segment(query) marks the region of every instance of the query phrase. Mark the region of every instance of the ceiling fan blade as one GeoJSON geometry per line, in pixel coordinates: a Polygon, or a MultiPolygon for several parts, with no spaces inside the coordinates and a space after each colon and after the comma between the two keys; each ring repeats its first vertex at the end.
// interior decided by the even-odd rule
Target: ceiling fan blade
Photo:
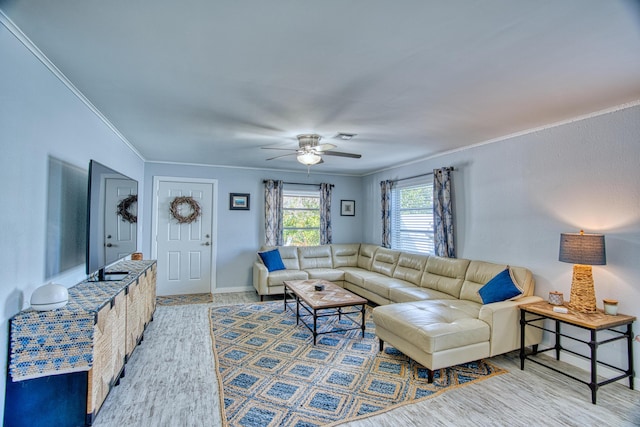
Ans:
{"type": "Polygon", "coordinates": [[[293,153],[286,154],[270,158],[266,159],[267,161],[276,159],[284,157],[298,154],[297,152],[293,152],[293,153]]]}
{"type": "Polygon", "coordinates": [[[291,151],[297,151],[297,149],[288,148],[284,148],[268,147],[259,147],[262,149],[276,150],[291,151]]]}
{"type": "Polygon", "coordinates": [[[313,147],[316,151],[321,152],[323,152],[337,148],[337,146],[333,144],[327,143],[323,143],[313,147]]]}
{"type": "Polygon", "coordinates": [[[327,155],[343,157],[354,158],[360,158],[363,156],[359,154],[358,154],[330,151],[326,151],[321,153],[324,155],[327,155]]]}

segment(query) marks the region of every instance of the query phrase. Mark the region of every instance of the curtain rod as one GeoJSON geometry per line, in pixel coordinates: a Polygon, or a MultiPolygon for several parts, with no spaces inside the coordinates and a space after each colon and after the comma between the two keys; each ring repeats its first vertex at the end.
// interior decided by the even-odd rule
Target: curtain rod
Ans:
{"type": "MultiPolygon", "coordinates": [[[[305,183],[289,182],[284,182],[283,180],[283,184],[294,185],[299,185],[316,186],[320,187],[320,184],[305,183]]],[[[265,183],[269,180],[263,180],[263,183],[265,183]]],[[[333,186],[334,188],[334,184],[330,184],[332,188],[333,186]]]]}
{"type": "MultiPolygon", "coordinates": [[[[393,182],[397,182],[411,179],[421,177],[428,176],[432,176],[433,174],[433,172],[430,172],[422,174],[408,177],[393,180],[393,182]]],[[[447,168],[442,168],[450,171],[454,171],[456,170],[452,167],[445,167],[447,168]]]]}

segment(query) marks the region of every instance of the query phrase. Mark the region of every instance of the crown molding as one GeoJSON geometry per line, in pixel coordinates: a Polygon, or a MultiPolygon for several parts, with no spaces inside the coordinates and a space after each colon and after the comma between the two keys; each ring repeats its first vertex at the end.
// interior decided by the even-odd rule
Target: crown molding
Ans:
{"type": "Polygon", "coordinates": [[[391,166],[368,173],[361,176],[368,176],[383,172],[418,163],[428,160],[456,153],[499,142],[518,137],[531,134],[572,123],[593,118],[638,106],[640,106],[640,100],[636,100],[628,103],[618,105],[586,114],[533,128],[528,129],[477,143],[431,155],[391,166]]]}
{"type": "Polygon", "coordinates": [[[146,161],[142,155],[112,123],[91,102],[53,63],[5,13],[0,8],[0,23],[22,44],[57,78],[86,106],[132,151],[143,161],[146,161]]]}

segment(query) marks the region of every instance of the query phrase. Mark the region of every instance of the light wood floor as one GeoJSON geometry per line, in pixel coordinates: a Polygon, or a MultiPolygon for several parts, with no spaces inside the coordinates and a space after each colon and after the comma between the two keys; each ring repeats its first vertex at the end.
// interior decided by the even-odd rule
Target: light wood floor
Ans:
{"type": "MultiPolygon", "coordinates": [[[[125,378],[111,392],[93,424],[97,427],[152,426],[221,426],[218,390],[209,327],[208,306],[258,301],[257,295],[253,292],[232,294],[215,294],[213,304],[158,307],[153,321],[145,333],[145,338],[127,365],[125,378]]],[[[422,402],[403,406],[380,415],[341,424],[348,427],[468,426],[640,426],[640,392],[616,383],[602,387],[598,392],[598,404],[592,406],[589,387],[528,362],[525,371],[520,370],[517,354],[510,353],[489,360],[507,369],[509,373],[493,377],[478,383],[456,389],[422,402]]],[[[561,368],[586,375],[583,371],[562,363],[561,368]]]]}

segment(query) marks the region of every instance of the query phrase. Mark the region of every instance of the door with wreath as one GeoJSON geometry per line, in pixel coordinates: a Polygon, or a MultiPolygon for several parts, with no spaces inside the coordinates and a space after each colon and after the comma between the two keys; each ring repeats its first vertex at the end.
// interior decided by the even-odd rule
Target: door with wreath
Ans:
{"type": "Polygon", "coordinates": [[[154,180],[154,211],[153,226],[155,236],[152,254],[157,260],[157,295],[176,295],[202,293],[210,293],[215,286],[214,281],[215,252],[216,245],[214,208],[213,203],[216,184],[216,180],[174,180],[157,177],[154,180]]]}
{"type": "Polygon", "coordinates": [[[113,209],[113,206],[117,206],[117,215],[114,215],[115,212],[103,212],[104,224],[105,260],[113,260],[121,258],[135,252],[137,248],[137,183],[129,179],[123,179],[107,178],[105,181],[106,192],[105,190],[105,209],[113,209]]]}

